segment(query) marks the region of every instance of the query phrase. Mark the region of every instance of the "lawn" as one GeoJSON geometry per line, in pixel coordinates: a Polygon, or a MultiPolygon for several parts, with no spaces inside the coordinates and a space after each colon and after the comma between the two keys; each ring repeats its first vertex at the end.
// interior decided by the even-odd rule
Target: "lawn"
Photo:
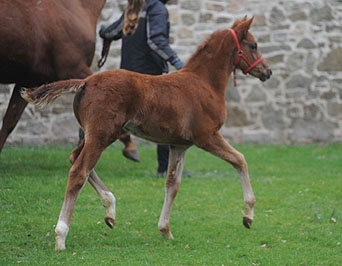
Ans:
{"type": "Polygon", "coordinates": [[[63,200],[69,167],[68,156],[73,147],[6,147],[0,156],[0,265],[273,265],[342,265],[342,143],[322,145],[288,146],[258,145],[235,145],[244,154],[249,165],[250,177],[256,197],[255,218],[250,231],[242,226],[243,199],[239,176],[232,167],[219,159],[196,148],[188,150],[185,167],[191,174],[192,178],[183,178],[171,215],[171,227],[175,240],[163,239],[158,230],[157,225],[164,198],[164,179],[156,179],[156,150],[154,146],[143,143],[139,146],[142,162],[138,164],[121,157],[121,144],[114,144],[105,151],[96,167],[99,176],[114,194],[117,200],[117,220],[113,230],[107,227],[103,219],[105,212],[96,193],[88,183],[83,189],[76,205],[64,251],[54,252],[54,230],[63,200]]]}

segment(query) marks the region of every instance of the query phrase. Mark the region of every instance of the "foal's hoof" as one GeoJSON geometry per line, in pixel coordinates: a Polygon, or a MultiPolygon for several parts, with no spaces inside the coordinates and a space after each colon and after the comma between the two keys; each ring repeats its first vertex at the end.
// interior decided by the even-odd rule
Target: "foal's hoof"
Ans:
{"type": "Polygon", "coordinates": [[[166,229],[160,229],[160,232],[163,237],[170,239],[174,239],[174,238],[171,232],[169,231],[171,230],[169,230],[165,228],[166,229]]]}
{"type": "Polygon", "coordinates": [[[140,162],[140,156],[138,150],[130,150],[124,149],[122,152],[125,157],[135,162],[140,162]]]}
{"type": "Polygon", "coordinates": [[[60,239],[57,237],[56,240],[55,247],[55,251],[65,250],[66,249],[65,244],[65,239],[64,241],[60,239]]]}
{"type": "Polygon", "coordinates": [[[251,219],[247,217],[243,217],[243,224],[246,228],[250,229],[252,222],[252,220],[251,219]]]}
{"type": "Polygon", "coordinates": [[[109,228],[113,229],[115,223],[114,219],[113,219],[109,217],[105,217],[104,219],[108,227],[111,227],[109,228]]]}

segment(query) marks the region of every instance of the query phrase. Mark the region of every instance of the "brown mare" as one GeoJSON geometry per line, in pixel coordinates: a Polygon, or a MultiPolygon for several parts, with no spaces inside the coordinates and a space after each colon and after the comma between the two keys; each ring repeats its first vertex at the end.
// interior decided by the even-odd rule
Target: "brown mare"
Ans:
{"type": "MultiPolygon", "coordinates": [[[[0,0],[0,84],[16,83],[5,115],[0,133],[0,153],[8,136],[12,132],[20,118],[27,104],[20,96],[20,87],[36,87],[48,82],[73,78],[84,78],[92,74],[90,67],[95,52],[96,30],[97,20],[106,0],[14,0],[8,1],[0,0]]],[[[138,14],[146,2],[143,0],[128,0],[129,6],[126,11],[127,13],[124,30],[125,34],[131,34],[137,28],[138,14]]],[[[131,144],[127,140],[125,144],[131,144]]]]}
{"type": "Polygon", "coordinates": [[[94,186],[106,210],[105,221],[109,227],[113,227],[116,216],[115,198],[95,173],[94,168],[105,148],[118,139],[122,128],[138,136],[155,142],[171,144],[170,155],[165,190],[165,199],[158,225],[161,234],[166,237],[173,238],[170,228],[170,215],[172,203],[180,185],[186,150],[193,145],[205,150],[232,164],[240,174],[246,211],[243,220],[244,225],[249,228],[252,222],[255,199],[248,175],[247,164],[242,154],[236,150],[220,135],[219,130],[226,119],[225,90],[231,74],[235,69],[248,70],[251,75],[263,81],[271,77],[271,71],[267,62],[263,58],[249,29],[253,19],[247,20],[246,18],[241,21],[236,21],[232,29],[219,30],[211,35],[196,51],[180,71],[160,76],[152,76],[134,73],[124,70],[113,70],[93,75],[83,80],[73,80],[57,82],[34,89],[27,89],[22,92],[23,97],[34,104],[43,105],[53,101],[62,93],[76,91],[74,102],[74,114],[85,132],[85,141],[69,155],[69,159],[72,164],[69,175],[65,198],[56,229],[56,249],[64,249],[70,222],[75,203],[81,189],[87,180],[94,186]],[[237,36],[235,41],[233,30],[237,36]]]}

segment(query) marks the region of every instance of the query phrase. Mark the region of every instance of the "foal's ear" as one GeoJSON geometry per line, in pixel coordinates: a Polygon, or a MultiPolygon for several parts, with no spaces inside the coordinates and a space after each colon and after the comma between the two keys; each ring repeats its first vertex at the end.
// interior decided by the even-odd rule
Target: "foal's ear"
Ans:
{"type": "Polygon", "coordinates": [[[241,42],[245,37],[246,37],[247,33],[250,28],[254,18],[254,15],[251,19],[247,20],[247,16],[245,16],[241,22],[236,27],[235,31],[236,31],[238,36],[241,42]]]}

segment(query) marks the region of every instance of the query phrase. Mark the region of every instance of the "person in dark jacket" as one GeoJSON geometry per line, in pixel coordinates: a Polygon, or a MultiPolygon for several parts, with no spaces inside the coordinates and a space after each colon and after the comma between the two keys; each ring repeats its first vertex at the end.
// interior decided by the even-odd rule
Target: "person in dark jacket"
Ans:
{"type": "MultiPolygon", "coordinates": [[[[169,71],[167,62],[174,66],[177,70],[183,67],[184,63],[170,47],[169,31],[170,27],[168,11],[164,4],[169,0],[146,0],[146,4],[140,15],[138,27],[133,35],[127,36],[123,34],[124,14],[116,21],[108,27],[101,28],[100,33],[100,37],[106,40],[117,40],[122,39],[121,56],[121,63],[120,68],[144,74],[156,75],[160,75],[169,71]]],[[[157,176],[161,177],[165,176],[167,170],[169,153],[169,145],[165,145],[157,144],[158,165],[157,176]]]]}

